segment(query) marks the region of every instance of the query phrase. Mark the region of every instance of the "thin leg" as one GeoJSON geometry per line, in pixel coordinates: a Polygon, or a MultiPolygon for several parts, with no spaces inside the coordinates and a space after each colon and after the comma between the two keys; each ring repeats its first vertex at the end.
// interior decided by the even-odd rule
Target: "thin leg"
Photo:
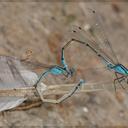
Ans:
{"type": "Polygon", "coordinates": [[[121,78],[120,76],[119,82],[122,83],[120,82],[125,81],[125,77],[123,75],[121,78]]]}
{"type": "Polygon", "coordinates": [[[125,89],[121,83],[124,79],[120,78],[116,78],[115,80],[114,78],[114,83],[115,93],[116,91],[116,81],[118,81],[123,89],[125,89]]]}
{"type": "Polygon", "coordinates": [[[124,76],[118,77],[117,73],[115,72],[116,79],[114,79],[114,83],[115,93],[116,91],[116,81],[118,81],[118,82],[124,90],[125,88],[121,83],[123,80],[124,76]]]}
{"type": "MultiPolygon", "coordinates": [[[[124,76],[120,77],[119,78],[116,72],[116,75],[118,79],[117,79],[123,89],[125,89],[125,87],[121,84],[120,79],[124,78],[124,76]]],[[[122,81],[122,80],[121,79],[121,81],[122,81]]]]}
{"type": "Polygon", "coordinates": [[[73,95],[80,87],[84,82],[83,80],[79,80],[81,81],[70,91],[68,91],[70,92],[66,94],[60,98],[56,100],[50,99],[44,99],[42,96],[41,98],[43,102],[53,103],[54,104],[58,104],[64,101],[73,95]]]}
{"type": "Polygon", "coordinates": [[[127,83],[128,85],[128,77],[126,81],[127,83]]]}

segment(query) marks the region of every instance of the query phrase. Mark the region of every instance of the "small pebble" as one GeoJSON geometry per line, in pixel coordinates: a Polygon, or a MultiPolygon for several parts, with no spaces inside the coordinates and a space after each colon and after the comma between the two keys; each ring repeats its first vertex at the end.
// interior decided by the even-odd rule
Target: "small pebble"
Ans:
{"type": "Polygon", "coordinates": [[[87,107],[83,107],[83,111],[87,113],[89,111],[87,107]]]}

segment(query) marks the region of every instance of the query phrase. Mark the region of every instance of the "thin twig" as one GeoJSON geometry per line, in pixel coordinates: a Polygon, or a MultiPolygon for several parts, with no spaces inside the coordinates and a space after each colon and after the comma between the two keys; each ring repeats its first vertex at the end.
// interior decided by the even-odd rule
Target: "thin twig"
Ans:
{"type": "MultiPolygon", "coordinates": [[[[10,96],[25,97],[32,97],[37,96],[37,97],[39,96],[35,87],[25,87],[27,88],[23,88],[7,89],[2,89],[0,90],[0,94],[1,98],[3,96],[10,96]]],[[[48,86],[46,90],[44,91],[42,95],[46,96],[51,95],[58,95],[66,93],[70,90],[68,89],[72,87],[76,84],[65,84],[61,85],[52,85],[48,86]]],[[[110,89],[114,89],[113,88],[112,84],[109,83],[104,86],[102,85],[104,84],[90,83],[86,83],[86,84],[82,86],[82,87],[78,92],[78,93],[87,92],[101,91],[107,89],[112,90],[110,89]]]]}

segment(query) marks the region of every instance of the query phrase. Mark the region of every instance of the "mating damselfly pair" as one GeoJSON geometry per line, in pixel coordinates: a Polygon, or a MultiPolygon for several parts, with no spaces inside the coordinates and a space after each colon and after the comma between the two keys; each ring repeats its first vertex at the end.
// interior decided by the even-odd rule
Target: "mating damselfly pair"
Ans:
{"type": "MultiPolygon", "coordinates": [[[[70,31],[67,35],[65,42],[61,50],[61,65],[56,65],[44,66],[48,69],[42,72],[39,76],[33,71],[26,69],[23,61],[23,65],[21,61],[13,57],[1,56],[0,59],[0,67],[1,71],[0,76],[1,83],[0,84],[0,88],[6,90],[6,89],[14,92],[20,90],[24,90],[24,88],[32,90],[34,89],[33,93],[39,96],[45,102],[55,103],[59,103],[63,101],[74,94],[85,81],[79,79],[85,79],[86,81],[85,86],[90,83],[97,84],[95,83],[99,82],[99,87],[90,85],[90,90],[99,90],[105,89],[101,85],[101,89],[100,88],[100,80],[102,85],[111,82],[112,79],[110,70],[114,72],[116,77],[114,81],[115,90],[117,82],[123,88],[125,88],[122,83],[126,81],[127,84],[127,80],[128,70],[123,65],[119,63],[110,43],[107,39],[102,28],[102,24],[97,15],[95,11],[90,10],[90,15],[95,18],[91,20],[92,24],[85,30],[77,26],[73,26],[70,31]],[[58,84],[61,88],[61,84],[66,84],[71,83],[75,83],[75,84],[71,90],[65,92],[68,92],[57,100],[47,99],[43,98],[43,93],[45,96],[45,92],[50,91],[45,87],[52,85],[57,85],[58,84]],[[103,62],[105,67],[103,67],[101,61],[103,62]],[[70,67],[74,66],[74,68],[70,67]]],[[[1,111],[13,108],[19,105],[30,97],[25,92],[22,97],[19,93],[13,95],[13,94],[7,96],[3,95],[0,99],[0,111],[1,111]]],[[[50,93],[58,94],[53,89],[50,93]]]]}

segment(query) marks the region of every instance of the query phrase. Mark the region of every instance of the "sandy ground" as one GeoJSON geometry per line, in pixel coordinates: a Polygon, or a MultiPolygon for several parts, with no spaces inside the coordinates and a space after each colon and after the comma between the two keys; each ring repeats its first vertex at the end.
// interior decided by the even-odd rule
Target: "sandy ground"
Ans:
{"type": "MultiPolygon", "coordinates": [[[[127,57],[128,53],[127,49],[128,43],[127,44],[128,38],[127,34],[128,32],[128,23],[127,25],[128,18],[127,14],[128,14],[127,2],[115,2],[111,3],[105,2],[87,2],[46,2],[30,2],[26,3],[14,2],[0,2],[0,54],[3,55],[15,56],[19,58],[23,57],[26,50],[30,48],[33,52],[32,58],[31,58],[34,62],[38,62],[50,64],[55,64],[59,63],[60,51],[62,44],[61,42],[66,32],[70,25],[76,25],[85,26],[86,20],[85,12],[84,8],[90,8],[93,4],[96,9],[100,12],[104,22],[106,32],[110,41],[111,41],[118,58],[122,64],[128,66],[127,61],[127,57]]],[[[114,93],[108,91],[104,91],[100,92],[84,93],[78,94],[66,101],[59,105],[54,105],[43,103],[40,107],[34,108],[24,111],[16,111],[6,112],[4,116],[0,115],[0,126],[11,127],[36,127],[49,126],[57,128],[58,127],[64,127],[68,126],[72,127],[79,126],[89,127],[118,126],[122,127],[124,126],[128,126],[128,107],[127,92],[119,93],[117,98],[114,93]]],[[[75,56],[76,59],[82,58],[82,65],[85,62],[84,57],[81,52],[80,57],[76,55],[75,56]]],[[[91,63],[89,58],[87,58],[87,66],[91,63]]],[[[70,54],[74,55],[73,50],[70,54]]],[[[82,72],[83,76],[84,74],[83,70],[82,72]]],[[[79,48],[79,52],[81,51],[79,48]]]]}

